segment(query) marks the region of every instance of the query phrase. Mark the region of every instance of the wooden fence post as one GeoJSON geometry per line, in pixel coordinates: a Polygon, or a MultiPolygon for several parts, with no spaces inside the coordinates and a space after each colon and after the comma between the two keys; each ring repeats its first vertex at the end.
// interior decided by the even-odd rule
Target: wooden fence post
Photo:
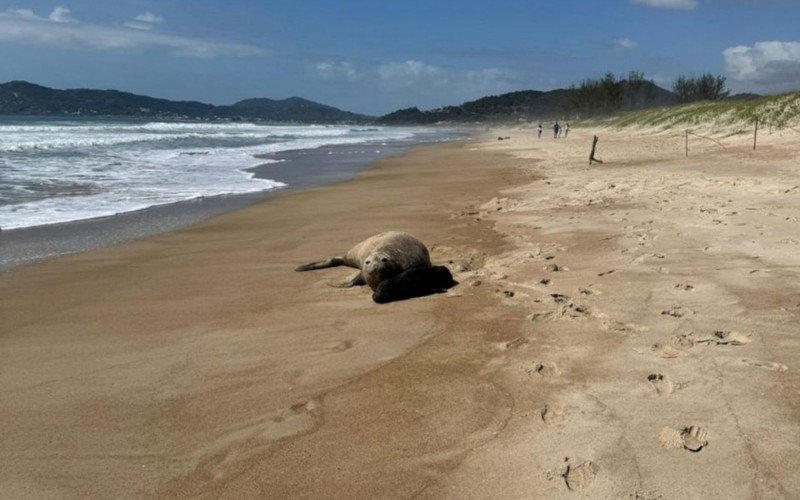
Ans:
{"type": "Polygon", "coordinates": [[[595,135],[593,138],[593,143],[589,159],[589,165],[591,166],[594,162],[602,164],[603,162],[595,157],[596,146],[599,140],[598,136],[595,135]]]}
{"type": "Polygon", "coordinates": [[[755,119],[754,139],[753,148],[754,152],[755,151],[757,146],[757,140],[759,124],[759,120],[757,116],[755,119]]]}
{"type": "Polygon", "coordinates": [[[688,157],[689,155],[689,133],[688,128],[685,132],[685,156],[688,157]]]}

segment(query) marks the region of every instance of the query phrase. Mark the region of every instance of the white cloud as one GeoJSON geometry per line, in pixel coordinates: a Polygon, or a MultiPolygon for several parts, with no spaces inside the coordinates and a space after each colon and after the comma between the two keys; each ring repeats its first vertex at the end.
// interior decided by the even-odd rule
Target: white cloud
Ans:
{"type": "Polygon", "coordinates": [[[28,9],[8,9],[7,15],[29,20],[42,19],[35,14],[32,10],[28,9]]]}
{"type": "Polygon", "coordinates": [[[423,82],[430,84],[442,84],[447,82],[448,76],[446,71],[436,66],[426,64],[417,60],[409,60],[402,62],[394,62],[383,64],[378,67],[378,75],[380,79],[392,85],[399,86],[408,86],[423,82]]]}
{"type": "Polygon", "coordinates": [[[150,31],[155,28],[157,24],[160,24],[164,22],[164,18],[156,15],[148,11],[142,14],[137,15],[134,20],[125,22],[124,26],[134,29],[150,31]]]}
{"type": "Polygon", "coordinates": [[[142,14],[136,15],[135,20],[137,21],[154,24],[160,24],[164,22],[164,18],[161,16],[155,15],[149,11],[142,14]]]}
{"type": "Polygon", "coordinates": [[[699,2],[696,0],[630,0],[635,4],[639,4],[655,8],[678,10],[691,10],[695,9],[699,6],[699,2]]]}
{"type": "Polygon", "coordinates": [[[756,43],[752,46],[741,46],[731,47],[723,51],[723,55],[728,74],[735,80],[751,84],[762,90],[775,91],[796,90],[800,89],[800,42],[765,41],[756,43]]]}
{"type": "Polygon", "coordinates": [[[48,18],[41,17],[28,9],[12,9],[0,14],[0,42],[22,43],[61,48],[102,50],[106,51],[162,48],[172,55],[205,58],[228,56],[244,57],[265,54],[265,50],[251,45],[220,41],[215,41],[153,32],[149,30],[78,22],[70,14],[69,8],[57,7],[48,18]]]}
{"type": "Polygon", "coordinates": [[[321,62],[316,65],[316,70],[322,78],[337,79],[342,78],[353,81],[358,79],[362,76],[361,74],[352,63],[344,61],[327,61],[325,62],[321,62]]]}
{"type": "Polygon", "coordinates": [[[70,16],[71,11],[67,8],[59,6],[54,9],[49,16],[49,20],[58,23],[71,23],[78,22],[70,16]]]}
{"type": "Polygon", "coordinates": [[[624,38],[620,39],[614,40],[614,44],[617,48],[625,50],[632,50],[638,47],[638,42],[635,41],[629,38],[624,38]]]}

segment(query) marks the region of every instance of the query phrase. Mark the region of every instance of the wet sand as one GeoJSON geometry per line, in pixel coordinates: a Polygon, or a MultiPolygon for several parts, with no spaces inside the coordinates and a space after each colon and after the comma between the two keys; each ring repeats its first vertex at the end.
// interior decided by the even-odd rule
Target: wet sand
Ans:
{"type": "Polygon", "coordinates": [[[400,157],[383,160],[350,182],[294,193],[215,218],[190,229],[19,268],[0,276],[0,489],[6,497],[85,496],[332,498],[790,498],[800,494],[800,442],[798,300],[800,178],[796,137],[773,137],[755,154],[733,143],[725,152],[700,145],[687,160],[671,134],[601,131],[601,168],[587,165],[590,132],[574,128],[568,140],[534,140],[532,130],[510,129],[464,143],[416,149],[400,157]],[[338,253],[366,237],[389,228],[409,231],[430,245],[433,262],[448,264],[461,284],[446,294],[379,306],[371,302],[369,290],[330,288],[355,274],[347,267],[296,274],[294,266],[338,253]]]}

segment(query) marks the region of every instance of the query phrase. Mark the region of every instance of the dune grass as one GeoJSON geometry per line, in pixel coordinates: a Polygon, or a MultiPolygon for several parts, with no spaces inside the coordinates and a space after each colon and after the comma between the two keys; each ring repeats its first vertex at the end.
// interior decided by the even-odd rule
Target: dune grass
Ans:
{"type": "Polygon", "coordinates": [[[710,101],[667,107],[656,108],[640,111],[627,113],[613,117],[596,120],[594,124],[615,127],[653,127],[667,129],[676,127],[707,126],[717,129],[750,129],[757,117],[762,127],[770,126],[780,128],[800,126],[800,92],[742,100],[720,101],[710,101]]]}

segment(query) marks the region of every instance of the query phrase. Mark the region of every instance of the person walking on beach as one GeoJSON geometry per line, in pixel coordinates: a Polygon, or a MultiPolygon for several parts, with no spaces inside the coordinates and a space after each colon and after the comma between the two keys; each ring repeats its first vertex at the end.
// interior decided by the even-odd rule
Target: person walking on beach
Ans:
{"type": "Polygon", "coordinates": [[[557,121],[554,124],[553,128],[554,134],[554,139],[557,139],[559,134],[560,128],[560,127],[557,121]]]}
{"type": "Polygon", "coordinates": [[[570,130],[570,126],[568,122],[566,122],[564,129],[564,138],[566,139],[570,130]]]}
{"type": "Polygon", "coordinates": [[[541,139],[543,130],[543,128],[541,123],[539,123],[538,128],[538,139],[541,139]]]}

